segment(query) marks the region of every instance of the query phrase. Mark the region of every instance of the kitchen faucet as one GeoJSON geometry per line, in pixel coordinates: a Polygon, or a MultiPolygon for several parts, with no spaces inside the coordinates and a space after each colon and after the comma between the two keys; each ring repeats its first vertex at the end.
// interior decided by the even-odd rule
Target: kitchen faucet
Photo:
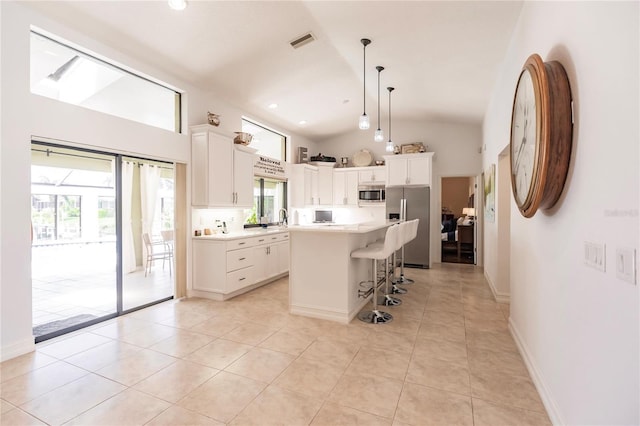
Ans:
{"type": "Polygon", "coordinates": [[[278,217],[280,226],[287,226],[288,224],[288,213],[286,209],[284,208],[280,208],[278,212],[278,217]],[[280,221],[281,213],[283,213],[282,217],[282,221],[281,219],[280,221]]]}

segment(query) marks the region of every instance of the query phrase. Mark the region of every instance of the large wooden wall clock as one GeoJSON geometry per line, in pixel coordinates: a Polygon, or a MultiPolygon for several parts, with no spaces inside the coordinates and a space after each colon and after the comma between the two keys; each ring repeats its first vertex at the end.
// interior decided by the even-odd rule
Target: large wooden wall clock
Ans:
{"type": "Polygon", "coordinates": [[[571,91],[567,75],[562,65],[558,61],[543,62],[539,55],[533,53],[524,64],[517,84],[512,111],[510,149],[511,153],[511,175],[513,196],[522,216],[531,218],[539,208],[550,209],[558,200],[564,187],[570,162],[572,141],[572,116],[571,91]]]}

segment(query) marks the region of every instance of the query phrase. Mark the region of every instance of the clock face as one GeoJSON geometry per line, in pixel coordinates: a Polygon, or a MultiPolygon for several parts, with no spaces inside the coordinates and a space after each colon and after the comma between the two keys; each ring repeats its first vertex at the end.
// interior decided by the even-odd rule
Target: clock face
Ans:
{"type": "Polygon", "coordinates": [[[521,74],[516,91],[513,110],[511,136],[511,169],[515,198],[518,205],[522,206],[528,200],[531,190],[534,176],[534,169],[536,158],[536,148],[538,141],[538,128],[534,84],[530,71],[525,68],[521,74]]]}
{"type": "Polygon", "coordinates": [[[571,92],[567,75],[562,65],[557,61],[543,62],[539,55],[534,53],[528,58],[523,67],[516,88],[512,112],[510,145],[511,179],[514,199],[521,214],[526,218],[533,217],[539,208],[548,210],[557,202],[563,190],[567,175],[571,156],[572,134],[572,115],[571,92]]]}

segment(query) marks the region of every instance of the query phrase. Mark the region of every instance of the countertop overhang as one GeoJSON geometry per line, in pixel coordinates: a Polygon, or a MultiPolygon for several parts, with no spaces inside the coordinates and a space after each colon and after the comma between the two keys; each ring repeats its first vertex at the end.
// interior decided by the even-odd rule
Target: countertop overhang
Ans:
{"type": "Polygon", "coordinates": [[[388,220],[381,222],[371,222],[356,224],[320,224],[298,225],[292,225],[288,227],[288,232],[300,232],[323,233],[366,233],[376,231],[384,228],[399,222],[394,220],[388,220]]]}

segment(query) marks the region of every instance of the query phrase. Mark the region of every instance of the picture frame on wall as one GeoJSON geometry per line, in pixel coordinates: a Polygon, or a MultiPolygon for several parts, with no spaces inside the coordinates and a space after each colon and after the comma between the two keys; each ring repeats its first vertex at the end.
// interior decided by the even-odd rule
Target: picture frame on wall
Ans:
{"type": "Polygon", "coordinates": [[[491,164],[488,169],[484,173],[484,217],[486,222],[493,223],[495,220],[495,171],[496,169],[495,164],[491,164]]]}
{"type": "Polygon", "coordinates": [[[422,142],[415,142],[417,143],[413,143],[405,144],[401,145],[401,154],[405,154],[418,153],[425,152],[426,150],[422,142]]]}

